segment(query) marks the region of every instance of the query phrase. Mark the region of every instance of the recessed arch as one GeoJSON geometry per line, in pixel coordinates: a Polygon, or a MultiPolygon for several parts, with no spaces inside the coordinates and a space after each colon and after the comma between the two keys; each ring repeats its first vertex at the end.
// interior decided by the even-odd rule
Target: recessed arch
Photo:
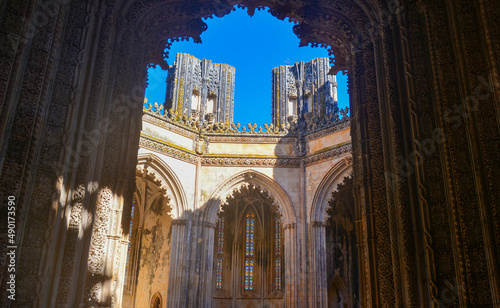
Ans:
{"type": "Polygon", "coordinates": [[[149,174],[153,173],[160,182],[159,185],[167,191],[170,198],[170,204],[172,208],[171,216],[175,219],[182,218],[187,205],[187,200],[185,192],[181,183],[173,170],[160,158],[154,154],[142,154],[138,156],[137,168],[143,172],[145,171],[149,174]]]}
{"type": "Polygon", "coordinates": [[[224,198],[230,194],[234,189],[244,184],[250,184],[265,190],[273,197],[279,208],[283,217],[284,224],[291,224],[296,222],[296,216],[294,206],[289,196],[283,188],[275,181],[263,173],[251,169],[240,172],[234,175],[218,186],[211,195],[205,209],[205,221],[213,224],[216,222],[217,216],[224,198]]]}
{"type": "Polygon", "coordinates": [[[155,292],[157,293],[154,293],[152,297],[151,296],[150,308],[159,308],[164,306],[163,303],[161,294],[159,292],[155,292]]]}
{"type": "Polygon", "coordinates": [[[348,289],[343,279],[337,274],[331,281],[329,285],[328,292],[328,298],[329,300],[328,307],[338,307],[343,308],[352,307],[352,305],[348,291],[348,289]],[[335,295],[336,295],[342,304],[335,305],[329,301],[334,299],[335,295]]]}
{"type": "Polygon", "coordinates": [[[310,221],[319,222],[326,222],[326,209],[328,202],[331,198],[331,194],[340,182],[347,176],[352,175],[352,165],[351,156],[348,156],[336,163],[327,173],[323,178],[317,188],[314,195],[312,203],[311,210],[309,217],[310,221]]]}

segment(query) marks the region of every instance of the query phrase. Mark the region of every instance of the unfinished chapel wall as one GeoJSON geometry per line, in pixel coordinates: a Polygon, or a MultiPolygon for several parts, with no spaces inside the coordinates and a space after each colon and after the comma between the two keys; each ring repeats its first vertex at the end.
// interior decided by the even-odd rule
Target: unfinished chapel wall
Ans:
{"type": "MultiPolygon", "coordinates": [[[[283,125],[272,125],[240,127],[218,115],[221,110],[212,110],[214,115],[204,118],[179,107],[180,100],[193,107],[191,100],[195,99],[196,107],[205,108],[208,96],[171,100],[187,89],[182,79],[195,86],[204,69],[210,70],[210,60],[201,61],[187,54],[178,54],[175,65],[169,70],[167,96],[171,101],[164,104],[152,103],[145,98],[139,157],[151,157],[167,165],[186,194],[186,206],[182,215],[178,215],[174,233],[167,232],[171,219],[163,214],[154,212],[155,201],[146,207],[150,209],[143,223],[137,274],[137,284],[129,295],[124,294],[124,305],[144,305],[155,298],[156,291],[172,305],[180,303],[171,297],[176,292],[172,286],[185,284],[186,292],[193,292],[195,285],[199,286],[210,304],[219,307],[234,307],[244,305],[264,305],[275,307],[294,303],[293,294],[305,277],[297,271],[302,250],[316,249],[310,255],[310,279],[316,287],[310,298],[321,297],[320,304],[327,301],[326,276],[320,272],[327,262],[325,236],[328,203],[339,182],[351,173],[350,162],[350,127],[346,109],[340,118],[333,78],[325,73],[329,68],[325,59],[317,59],[307,63],[302,62],[281,69],[288,73],[298,71],[306,85],[297,92],[295,80],[288,79],[291,93],[273,99],[278,102],[293,99],[295,104],[276,106],[275,111],[294,106],[298,108],[288,120],[280,116],[283,125]],[[181,236],[179,224],[191,228],[193,233],[184,242],[168,236],[181,236]],[[244,258],[240,256],[242,243],[248,240],[248,230],[252,230],[252,241],[244,258]],[[311,232],[311,241],[299,243],[298,239],[303,232],[311,232]],[[248,262],[248,250],[256,256],[245,267],[245,275],[240,273],[244,262],[248,262]],[[199,267],[200,278],[193,278],[188,268],[199,267]],[[165,288],[170,265],[176,268],[168,278],[169,291],[165,288]],[[171,241],[179,242],[174,252],[169,250],[171,241]],[[164,260],[169,252],[174,263],[170,264],[164,260]],[[320,84],[318,92],[314,92],[313,77],[316,85],[320,84]],[[276,260],[268,264],[262,260],[276,260]],[[241,222],[247,221],[246,228],[241,222]],[[125,304],[125,299],[133,300],[125,304]]],[[[351,290],[343,290],[344,296],[352,298],[351,290]]],[[[138,176],[137,185],[139,191],[142,181],[138,176]]],[[[195,88],[196,94],[204,92],[201,88],[195,88]]],[[[275,86],[281,81],[274,79],[275,86]]]]}

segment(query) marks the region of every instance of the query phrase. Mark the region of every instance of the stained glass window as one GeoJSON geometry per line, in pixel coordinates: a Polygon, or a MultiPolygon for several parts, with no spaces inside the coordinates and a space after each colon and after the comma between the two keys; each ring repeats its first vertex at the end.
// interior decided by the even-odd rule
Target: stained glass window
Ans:
{"type": "Polygon", "coordinates": [[[131,215],[129,227],[128,242],[128,246],[126,263],[124,280],[126,283],[127,279],[127,275],[129,267],[129,260],[130,256],[131,242],[133,226],[133,221],[135,205],[135,201],[132,201],[131,211],[131,215]]]}
{"type": "Polygon", "coordinates": [[[218,223],[218,232],[217,253],[216,274],[216,288],[218,289],[222,289],[222,282],[224,254],[224,220],[222,216],[222,214],[219,218],[218,223]]]}
{"type": "Polygon", "coordinates": [[[275,254],[274,252],[275,258],[275,289],[280,290],[282,286],[282,251],[281,246],[282,248],[281,241],[281,221],[278,213],[276,213],[275,216],[275,254]]]}
{"type": "Polygon", "coordinates": [[[248,213],[246,216],[246,226],[245,230],[246,235],[245,246],[245,271],[244,290],[253,290],[253,285],[254,263],[254,214],[248,213]]]}

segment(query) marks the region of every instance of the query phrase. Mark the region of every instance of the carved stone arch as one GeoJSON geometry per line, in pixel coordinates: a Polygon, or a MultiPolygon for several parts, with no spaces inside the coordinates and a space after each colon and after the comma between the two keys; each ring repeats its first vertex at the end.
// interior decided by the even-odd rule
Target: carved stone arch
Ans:
{"type": "Polygon", "coordinates": [[[324,223],[326,220],[326,208],[331,197],[332,192],[336,189],[337,185],[343,181],[344,177],[352,175],[353,170],[352,167],[352,157],[349,155],[334,165],[323,178],[315,191],[312,203],[311,210],[309,217],[309,221],[314,222],[320,222],[324,223]]]}
{"type": "MultiPolygon", "coordinates": [[[[379,5],[369,5],[364,1],[359,0],[347,1],[318,1],[317,7],[310,6],[309,1],[298,1],[285,5],[272,1],[265,1],[257,3],[241,0],[229,0],[231,1],[199,2],[194,10],[191,3],[165,1],[161,3],[154,1],[128,2],[121,5],[122,19],[131,25],[131,31],[141,38],[146,38],[146,48],[149,52],[149,64],[154,65],[160,65],[163,69],[167,69],[168,49],[174,41],[192,39],[196,42],[201,42],[200,34],[208,28],[201,18],[221,17],[233,11],[235,5],[247,8],[249,15],[253,15],[256,9],[268,9],[269,13],[279,19],[284,20],[287,16],[290,21],[296,23],[294,27],[294,33],[298,35],[303,47],[309,43],[326,48],[329,52],[331,61],[335,66],[331,72],[347,71],[347,63],[350,57],[351,46],[364,44],[361,42],[369,39],[369,29],[374,22],[370,20],[368,12],[379,5]]],[[[373,19],[377,18],[378,14],[371,14],[373,19]]]]}
{"type": "Polygon", "coordinates": [[[331,281],[329,285],[328,292],[328,296],[329,302],[328,307],[350,308],[352,305],[351,297],[349,295],[348,289],[343,279],[337,274],[331,281]],[[337,302],[331,302],[337,300],[337,302]]]}
{"type": "Polygon", "coordinates": [[[164,305],[161,294],[158,292],[155,292],[151,298],[150,304],[150,308],[160,308],[164,306],[164,305]]]}
{"type": "Polygon", "coordinates": [[[311,305],[321,307],[326,306],[328,302],[328,290],[329,286],[327,282],[327,272],[325,269],[327,265],[326,222],[327,213],[326,211],[329,201],[332,197],[332,193],[343,180],[347,176],[352,174],[352,165],[351,156],[346,156],[332,167],[323,178],[314,194],[311,209],[308,219],[310,223],[310,252],[309,256],[310,260],[311,268],[310,276],[312,292],[318,296],[311,299],[311,305]]]}
{"type": "Polygon", "coordinates": [[[166,191],[170,199],[170,204],[172,208],[171,216],[175,219],[179,219],[183,217],[187,204],[187,200],[185,192],[181,183],[173,170],[162,160],[157,156],[153,154],[141,154],[138,158],[137,169],[141,172],[145,171],[156,178],[160,187],[166,191]]]}
{"type": "MultiPolygon", "coordinates": [[[[284,261],[286,265],[284,269],[284,302],[286,307],[296,307],[298,300],[297,280],[299,264],[297,254],[297,232],[296,223],[297,219],[294,205],[285,190],[275,181],[266,175],[257,171],[249,169],[241,172],[234,175],[218,186],[211,195],[204,209],[204,214],[203,218],[206,225],[211,229],[204,232],[205,240],[204,239],[205,246],[204,251],[213,251],[214,247],[215,226],[221,206],[227,196],[231,194],[233,190],[239,188],[244,185],[250,185],[260,188],[269,194],[273,199],[282,216],[283,232],[284,261]]],[[[205,287],[202,296],[207,306],[213,306],[213,285],[212,281],[213,277],[213,269],[211,266],[203,270],[206,272],[204,281],[205,287]]],[[[204,264],[213,264],[213,254],[207,254],[204,264]]]]}
{"type": "MultiPolygon", "coordinates": [[[[116,29],[124,38],[117,40],[112,66],[116,65],[120,74],[116,77],[114,93],[129,95],[130,85],[137,85],[140,78],[146,76],[146,64],[151,63],[167,68],[164,51],[169,41],[197,36],[203,24],[197,22],[200,11],[223,16],[228,13],[226,6],[214,7],[219,1],[208,2],[200,1],[199,5],[191,9],[195,13],[186,15],[186,11],[176,9],[173,1],[164,1],[160,4],[148,0],[136,1],[130,0],[125,3],[118,24],[127,24],[127,29],[116,29]],[[139,20],[149,20],[155,23],[154,12],[167,11],[166,15],[172,23],[157,24],[145,30],[144,35],[138,35],[139,20]],[[164,5],[165,10],[156,9],[164,5]],[[163,28],[166,32],[160,33],[163,28]]],[[[351,94],[352,122],[353,149],[356,163],[360,163],[360,158],[374,153],[373,166],[369,164],[356,170],[358,179],[375,175],[378,179],[365,181],[358,190],[368,195],[369,185],[384,182],[378,180],[383,168],[378,150],[380,135],[380,119],[378,99],[385,89],[378,89],[377,78],[383,78],[382,68],[383,62],[381,44],[371,37],[363,41],[363,44],[343,46],[344,56],[334,51],[335,65],[333,72],[349,69],[349,90],[351,94]],[[370,147],[360,146],[360,142],[370,143],[370,147]]],[[[339,5],[347,19],[353,24],[346,29],[365,31],[367,23],[367,15],[358,3],[368,3],[363,0],[341,1],[336,0],[328,1],[307,2],[303,1],[284,2],[267,1],[259,2],[258,6],[269,6],[273,15],[280,19],[291,16],[301,25],[309,25],[311,31],[305,31],[300,35],[303,42],[319,44],[323,47],[336,45],[335,36],[330,34],[334,31],[339,31],[333,23],[326,27],[320,22],[315,22],[318,12],[310,10],[319,3],[329,6],[339,5]]],[[[376,298],[375,294],[384,294],[381,303],[393,303],[387,295],[390,283],[370,284],[371,288],[365,298],[376,298]],[[379,285],[383,287],[383,291],[377,291],[379,285]]],[[[372,249],[365,258],[375,264],[386,264],[390,261],[386,255],[372,249]]],[[[374,191],[373,199],[380,203],[384,203],[384,192],[379,189],[374,191]]],[[[381,6],[371,1],[371,5],[365,4],[365,11],[377,10],[381,6]]],[[[385,267],[381,269],[381,275],[391,281],[392,274],[385,267]]],[[[377,246],[387,250],[387,241],[381,236],[377,246]]],[[[243,0],[237,1],[228,0],[224,4],[243,3],[252,2],[243,0]]],[[[366,237],[374,237],[374,231],[368,230],[366,237]]],[[[134,98],[139,106],[143,98],[134,98]]],[[[370,272],[366,275],[376,276],[378,272],[370,272]]],[[[138,109],[135,115],[139,121],[140,113],[138,109]]],[[[291,239],[298,242],[295,233],[291,239]]],[[[204,212],[205,218],[209,218],[209,213],[204,212]]],[[[176,1],[175,5],[182,5],[182,2],[176,1]]],[[[289,228],[286,234],[292,234],[289,228]]],[[[213,214],[210,221],[214,221],[213,214]]]]}
{"type": "Polygon", "coordinates": [[[171,168],[158,156],[149,153],[139,155],[136,170],[136,189],[133,195],[135,201],[132,228],[129,232],[128,239],[123,243],[129,247],[123,252],[121,267],[123,287],[118,290],[118,296],[124,302],[132,303],[136,306],[147,307],[155,307],[156,303],[160,302],[160,307],[164,306],[164,299],[167,295],[166,292],[156,294],[151,298],[142,295],[153,291],[165,289],[168,285],[168,279],[150,274],[154,267],[163,267],[164,273],[170,277],[171,267],[172,228],[175,221],[182,217],[187,204],[184,190],[178,178],[171,168]],[[155,262],[145,262],[146,258],[149,258],[155,262]]]}
{"type": "Polygon", "coordinates": [[[234,175],[216,188],[210,197],[205,209],[205,221],[214,225],[217,219],[217,215],[226,196],[230,195],[233,189],[245,184],[249,184],[260,187],[268,192],[277,204],[283,217],[284,224],[294,224],[296,220],[295,208],[287,192],[275,181],[266,175],[254,170],[246,170],[234,175]]]}
{"type": "MultiPolygon", "coordinates": [[[[212,278],[217,282],[217,286],[212,284],[213,294],[212,306],[216,307],[223,306],[229,302],[236,307],[251,305],[255,306],[267,306],[272,302],[272,307],[283,306],[285,299],[284,290],[287,286],[286,273],[288,268],[283,264],[288,264],[285,254],[292,247],[284,245],[283,232],[283,216],[277,203],[271,193],[261,186],[247,183],[241,183],[234,187],[224,199],[217,225],[217,230],[214,235],[214,242],[213,253],[217,260],[213,266],[216,270],[212,278]],[[250,235],[251,240],[247,241],[250,235]]],[[[290,233],[284,236],[289,238],[290,233]]]]}

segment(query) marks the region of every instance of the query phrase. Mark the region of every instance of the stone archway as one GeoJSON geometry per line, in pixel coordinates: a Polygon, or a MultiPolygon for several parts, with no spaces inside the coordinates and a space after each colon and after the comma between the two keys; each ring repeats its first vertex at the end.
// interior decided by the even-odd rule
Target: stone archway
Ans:
{"type": "Polygon", "coordinates": [[[311,211],[309,216],[311,237],[310,235],[310,265],[311,269],[310,274],[312,292],[317,292],[317,297],[312,299],[312,307],[322,307],[327,304],[327,297],[328,287],[326,266],[327,258],[327,246],[325,229],[326,225],[328,203],[332,196],[332,192],[335,191],[339,183],[341,183],[344,177],[352,175],[352,161],[349,155],[335,164],[327,173],[323,178],[317,188],[314,195],[311,211]]]}
{"type": "Polygon", "coordinates": [[[143,154],[138,157],[136,176],[136,190],[134,194],[134,203],[133,230],[128,230],[128,241],[123,241],[122,257],[120,258],[119,275],[115,292],[116,305],[122,307],[130,307],[143,306],[150,302],[160,301],[166,297],[171,276],[175,277],[177,256],[178,242],[183,240],[177,238],[178,231],[175,226],[177,221],[182,220],[187,203],[184,190],[175,173],[160,158],[153,154],[143,154]],[[152,290],[157,290],[157,296],[154,301],[148,297],[152,290]],[[155,272],[156,268],[161,268],[161,272],[155,272]],[[129,245],[127,250],[125,245],[129,245]]]}
{"type": "MultiPolygon", "coordinates": [[[[206,251],[214,251],[215,239],[215,230],[218,220],[218,214],[227,197],[244,187],[254,187],[265,194],[268,194],[275,202],[276,208],[279,212],[281,216],[283,230],[284,262],[290,265],[284,268],[284,304],[288,307],[297,307],[299,300],[297,297],[298,272],[296,271],[299,265],[293,266],[297,261],[296,247],[298,234],[297,236],[295,205],[282,187],[272,179],[265,175],[255,170],[246,170],[232,176],[217,187],[211,195],[204,210],[204,219],[206,227],[204,242],[206,251]]],[[[214,280],[214,268],[208,268],[203,283],[203,298],[206,305],[210,306],[213,304],[214,280]]],[[[203,264],[214,264],[214,255],[208,254],[203,264]]]]}
{"type": "Polygon", "coordinates": [[[214,251],[214,276],[213,299],[212,306],[217,307],[284,307],[285,279],[286,262],[291,262],[285,259],[286,250],[291,247],[284,247],[283,232],[283,221],[280,209],[270,195],[264,188],[248,184],[243,184],[234,188],[224,201],[218,220],[215,232],[214,251]]]}
{"type": "Polygon", "coordinates": [[[246,170],[234,175],[219,185],[211,195],[205,209],[205,221],[212,224],[215,224],[217,220],[217,215],[220,210],[221,205],[225,197],[231,194],[234,189],[242,185],[253,185],[257,187],[261,187],[270,193],[278,205],[282,213],[285,225],[294,224],[296,221],[296,212],[294,204],[284,189],[272,179],[263,173],[253,170],[246,170]]]}
{"type": "Polygon", "coordinates": [[[161,294],[160,294],[157,292],[152,296],[150,304],[150,308],[162,308],[163,306],[163,304],[161,294]]]}
{"type": "MultiPolygon", "coordinates": [[[[293,29],[301,40],[301,44],[313,43],[329,49],[331,53],[331,61],[335,64],[332,73],[349,70],[352,99],[351,104],[352,113],[356,115],[356,105],[366,104],[365,97],[374,97],[373,103],[376,104],[376,92],[366,93],[366,87],[370,87],[371,91],[376,88],[375,65],[367,58],[374,55],[374,46],[370,39],[367,31],[370,20],[361,6],[338,2],[336,9],[327,9],[328,5],[319,10],[313,10],[315,14],[319,14],[321,18],[312,20],[293,9],[284,12],[279,5],[269,2],[258,6],[269,5],[271,13],[281,19],[288,17],[299,22],[293,29]],[[364,72],[372,72],[371,78],[364,78],[364,72]],[[349,18],[350,13],[357,18],[349,18]],[[356,92],[364,92],[356,96],[356,92]],[[356,76],[356,71],[361,72],[356,76]]],[[[207,28],[199,17],[209,16],[215,13],[216,16],[222,16],[230,12],[234,2],[218,3],[214,6],[210,4],[202,5],[194,12],[179,3],[173,5],[169,3],[153,4],[148,2],[127,8],[129,21],[127,26],[131,27],[131,31],[144,38],[144,47],[149,53],[144,56],[142,64],[159,65],[163,68],[168,67],[163,49],[169,45],[172,40],[188,38],[199,39],[199,34],[207,28]],[[155,25],[151,24],[150,20],[155,20],[155,25]]],[[[307,241],[305,232],[301,232],[294,237],[294,241],[307,241]]],[[[305,255],[295,257],[296,262],[304,264],[305,255]]],[[[215,220],[215,214],[212,214],[207,222],[212,225],[215,220]]],[[[370,115],[376,124],[379,120],[379,114],[370,115]]],[[[136,72],[141,72],[145,76],[145,66],[137,68],[136,72]]],[[[249,7],[251,12],[256,7],[246,2],[243,4],[249,7]]],[[[353,131],[366,131],[366,126],[353,131]]],[[[200,286],[201,290],[207,290],[206,286],[200,286]]],[[[287,292],[296,296],[299,292],[287,292]]],[[[293,301],[299,303],[298,298],[293,301]]],[[[379,175],[382,169],[378,169],[379,175]]],[[[175,294],[170,298],[176,298],[175,294]]]]}
{"type": "Polygon", "coordinates": [[[335,276],[329,284],[328,291],[328,308],[348,308],[353,306],[350,301],[346,295],[347,295],[348,290],[344,282],[340,276],[335,276]]]}
{"type": "MultiPolygon", "coordinates": [[[[196,40],[206,27],[200,18],[211,15],[222,16],[230,12],[233,5],[239,2],[248,7],[250,12],[257,8],[269,6],[271,14],[281,19],[288,17],[298,22],[294,29],[303,44],[311,43],[329,48],[335,65],[333,72],[349,70],[352,96],[351,109],[354,116],[353,125],[362,125],[353,129],[353,133],[367,131],[368,122],[378,127],[379,113],[369,113],[368,118],[356,123],[358,110],[365,110],[367,101],[377,105],[375,69],[373,58],[375,45],[369,39],[368,31],[370,19],[377,14],[367,14],[370,10],[366,4],[359,4],[355,2],[320,3],[318,7],[312,7],[305,3],[299,2],[286,6],[270,1],[264,1],[257,5],[244,1],[205,3],[199,6],[193,12],[193,7],[181,2],[125,1],[116,7],[106,7],[113,12],[119,12],[114,20],[93,31],[102,31],[105,40],[114,35],[113,52],[101,54],[100,59],[110,61],[113,71],[106,72],[110,77],[103,90],[108,95],[101,95],[100,100],[95,101],[97,113],[111,125],[106,126],[106,133],[101,136],[102,144],[107,145],[99,151],[107,153],[97,159],[102,167],[102,176],[97,176],[101,187],[109,186],[124,196],[115,200],[116,208],[121,209],[126,200],[131,198],[130,185],[132,181],[131,169],[135,162],[133,153],[137,147],[138,130],[142,105],[147,64],[166,66],[163,49],[172,40],[191,37],[196,40]],[[126,152],[120,151],[123,144],[129,145],[126,152]],[[128,179],[123,182],[117,179],[128,179]]],[[[91,297],[95,302],[111,302],[111,296],[97,298],[92,294],[84,291],[83,298],[91,297]]],[[[378,169],[369,167],[367,172],[375,172],[380,176],[383,172],[382,165],[376,165],[378,169]]],[[[371,129],[370,143],[380,139],[375,130],[371,129]]],[[[101,276],[107,279],[113,274],[109,272],[101,276]]],[[[90,14],[98,8],[89,6],[90,14]]],[[[108,288],[105,293],[109,295],[112,290],[108,288]]],[[[366,138],[357,134],[354,138],[366,138]]],[[[90,237],[91,228],[86,236],[90,237]]],[[[305,237],[301,233],[298,237],[305,237]]],[[[78,296],[73,299],[79,301],[78,296]]],[[[84,284],[94,283],[90,281],[84,284]]]]}
{"type": "Polygon", "coordinates": [[[496,206],[499,202],[498,133],[499,69],[496,44],[498,7],[493,0],[453,1],[320,0],[316,1],[197,1],[195,6],[187,6],[186,1],[121,0],[99,1],[46,2],[37,1],[7,1],[0,11],[6,31],[0,34],[7,45],[2,54],[6,68],[0,82],[2,104],[0,125],[1,141],[2,195],[17,195],[18,237],[18,306],[78,306],[90,302],[98,306],[110,306],[113,302],[116,259],[111,255],[102,263],[89,262],[89,255],[102,254],[102,231],[96,231],[98,242],[93,241],[93,232],[112,221],[117,228],[112,236],[120,237],[124,222],[120,218],[132,198],[147,63],[165,66],[163,51],[169,40],[181,38],[198,38],[204,27],[201,17],[226,15],[236,3],[248,6],[250,13],[258,7],[268,6],[277,18],[290,17],[299,23],[295,30],[303,42],[332,46],[337,69],[349,71],[355,197],[363,232],[359,235],[362,288],[361,292],[362,306],[405,306],[440,305],[440,293],[452,287],[455,298],[446,303],[453,305],[497,305],[499,290],[498,226],[496,206]],[[93,219],[109,209],[113,211],[111,221],[93,219]],[[458,110],[468,110],[457,113],[460,123],[450,121],[449,114],[458,110]],[[102,296],[96,296],[96,285],[102,285],[102,296]],[[481,99],[481,103],[471,108],[470,102],[481,99]]]}

